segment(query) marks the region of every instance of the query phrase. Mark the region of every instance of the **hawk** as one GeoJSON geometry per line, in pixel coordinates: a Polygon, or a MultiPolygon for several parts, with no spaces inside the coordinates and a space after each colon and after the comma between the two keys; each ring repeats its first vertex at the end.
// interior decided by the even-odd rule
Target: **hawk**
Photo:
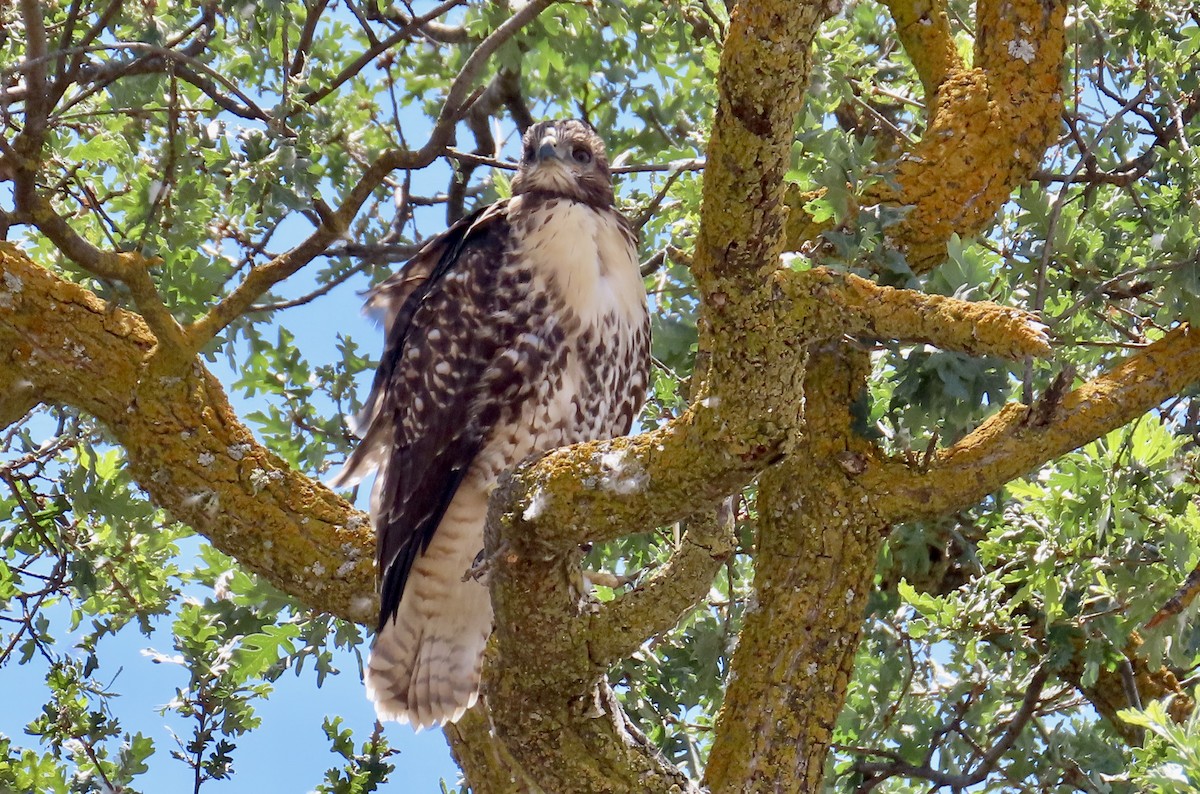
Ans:
{"type": "Polygon", "coordinates": [[[524,133],[522,158],[509,197],[470,214],[427,243],[405,267],[369,292],[368,309],[382,311],[387,332],[384,351],[357,427],[362,440],[337,478],[346,485],[377,469],[370,505],[382,588],[379,624],[366,671],[366,691],[380,719],[410,723],[418,729],[456,720],[477,701],[483,651],[493,623],[487,584],[467,575],[482,550],[488,497],[501,473],[529,455],[565,445],[627,434],[645,398],[649,366],[649,316],[632,227],[616,208],[604,143],[585,121],[539,122],[524,133]]]}

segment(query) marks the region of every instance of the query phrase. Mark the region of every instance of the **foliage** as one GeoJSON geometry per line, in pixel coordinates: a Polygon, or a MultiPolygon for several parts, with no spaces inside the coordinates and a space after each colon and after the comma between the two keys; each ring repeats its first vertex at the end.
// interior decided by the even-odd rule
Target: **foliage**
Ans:
{"type": "MultiPolygon", "coordinates": [[[[0,228],[35,260],[120,307],[149,312],[131,285],[92,268],[18,206],[20,157],[7,144],[28,128],[32,18],[48,35],[52,101],[33,186],[86,245],[148,257],[152,282],[174,321],[191,324],[310,235],[388,148],[420,148],[472,52],[523,4],[367,2],[51,3],[0,6],[0,97],[7,141],[0,162],[0,228]]],[[[1200,406],[1188,392],[956,514],[894,527],[881,554],[845,705],[836,723],[825,785],[832,791],[926,791],[970,780],[971,791],[1176,791],[1200,781],[1198,720],[1150,700],[1112,720],[1096,690],[1137,668],[1190,680],[1200,660],[1200,640],[1187,611],[1152,631],[1142,629],[1200,559],[1200,406]]],[[[1023,307],[1044,317],[1056,345],[1054,362],[1014,362],[868,338],[873,370],[857,410],[859,431],[899,457],[917,461],[967,434],[1006,402],[1045,393],[1064,371],[1068,384],[1092,378],[1200,312],[1200,7],[1193,3],[1087,0],[1071,6],[1063,129],[1030,183],[1017,189],[978,238],[950,238],[944,265],[916,274],[890,236],[911,208],[855,203],[866,188],[890,184],[906,143],[924,134],[928,99],[885,6],[852,0],[824,26],[786,180],[816,193],[803,206],[826,230],[804,261],[938,294],[1023,307]]],[[[41,405],[0,432],[0,676],[24,664],[44,678],[43,707],[18,736],[0,736],[0,792],[149,791],[156,766],[182,763],[198,792],[237,778],[245,736],[262,728],[261,709],[287,671],[319,687],[330,676],[352,676],[367,636],[360,626],[314,611],[206,544],[148,499],[111,432],[77,407],[41,405]],[[120,694],[137,663],[178,667],[178,689],[159,696],[181,737],[130,732],[120,694]],[[110,657],[104,643],[117,636],[146,648],[144,660],[110,657]]],[[[717,100],[716,72],[729,15],[706,0],[679,3],[557,3],[501,44],[477,82],[483,87],[429,164],[398,170],[370,189],[345,233],[221,325],[200,351],[264,446],[292,467],[319,479],[339,464],[354,442],[343,420],[359,409],[379,340],[354,318],[357,291],[381,279],[449,221],[505,193],[517,129],[531,117],[585,116],[603,132],[615,161],[620,206],[637,221],[654,315],[654,386],[640,426],[654,429],[683,414],[696,383],[700,301],[688,258],[699,227],[702,159],[717,100]]],[[[755,486],[736,499],[737,548],[697,608],[608,673],[629,715],[665,757],[701,778],[741,625],[754,604],[755,486]]],[[[381,732],[359,737],[337,716],[322,718],[331,764],[317,792],[372,792],[404,769],[381,732]]],[[[679,525],[595,546],[587,564],[615,575],[594,597],[608,602],[666,565],[682,533],[679,525]]],[[[949,2],[953,41],[969,57],[975,35],[973,3],[949,2]]]]}

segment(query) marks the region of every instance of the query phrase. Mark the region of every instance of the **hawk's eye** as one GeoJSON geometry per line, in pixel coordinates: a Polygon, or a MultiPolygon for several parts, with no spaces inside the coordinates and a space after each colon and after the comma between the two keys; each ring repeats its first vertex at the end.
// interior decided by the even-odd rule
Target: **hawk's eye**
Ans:
{"type": "Polygon", "coordinates": [[[586,165],[592,161],[592,155],[590,151],[584,148],[575,148],[572,152],[572,157],[577,163],[586,165]]]}
{"type": "Polygon", "coordinates": [[[524,152],[523,159],[527,161],[532,161],[534,158],[534,147],[531,143],[525,147],[524,152]]]}

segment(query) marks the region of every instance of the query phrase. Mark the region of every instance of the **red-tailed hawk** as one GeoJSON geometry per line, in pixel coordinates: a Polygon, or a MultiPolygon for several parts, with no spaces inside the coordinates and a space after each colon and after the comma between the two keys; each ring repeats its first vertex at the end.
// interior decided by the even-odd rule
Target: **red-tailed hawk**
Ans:
{"type": "Polygon", "coordinates": [[[493,620],[487,584],[464,576],[481,552],[488,496],[501,472],[530,455],[564,445],[626,434],[644,400],[648,380],[649,320],[632,228],[616,209],[604,144],[585,121],[540,122],[525,133],[520,169],[512,182],[512,197],[472,213],[429,242],[403,269],[371,291],[367,307],[382,310],[386,325],[386,346],[359,424],[362,440],[338,478],[348,484],[377,469],[371,504],[382,583],[380,622],[366,672],[366,689],[379,717],[426,727],[458,719],[477,700],[482,654],[493,620]]]}

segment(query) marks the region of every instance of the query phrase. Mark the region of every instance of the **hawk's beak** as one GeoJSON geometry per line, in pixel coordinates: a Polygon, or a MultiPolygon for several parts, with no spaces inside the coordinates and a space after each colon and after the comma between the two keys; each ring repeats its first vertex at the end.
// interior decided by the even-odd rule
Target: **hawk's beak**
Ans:
{"type": "Polygon", "coordinates": [[[558,149],[559,142],[556,136],[552,134],[548,134],[542,138],[536,153],[536,158],[539,163],[551,159],[564,159],[558,149]]]}

